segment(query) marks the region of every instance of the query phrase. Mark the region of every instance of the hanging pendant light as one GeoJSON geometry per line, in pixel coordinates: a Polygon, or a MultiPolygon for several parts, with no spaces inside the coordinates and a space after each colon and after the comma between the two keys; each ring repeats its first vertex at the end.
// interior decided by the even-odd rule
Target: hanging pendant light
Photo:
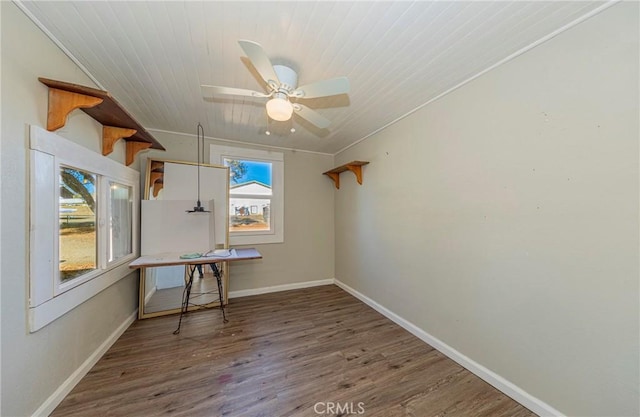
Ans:
{"type": "Polygon", "coordinates": [[[200,170],[201,164],[200,157],[201,153],[200,150],[201,136],[202,138],[202,153],[204,153],[204,131],[202,125],[198,122],[197,131],[197,197],[196,206],[191,210],[187,210],[187,213],[209,213],[210,211],[205,209],[201,204],[200,197],[200,170]],[[202,131],[202,135],[200,134],[202,131]]]}

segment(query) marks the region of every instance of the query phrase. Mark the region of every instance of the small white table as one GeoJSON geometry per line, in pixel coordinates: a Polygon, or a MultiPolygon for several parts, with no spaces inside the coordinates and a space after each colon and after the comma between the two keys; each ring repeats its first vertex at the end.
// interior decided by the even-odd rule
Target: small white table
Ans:
{"type": "Polygon", "coordinates": [[[198,265],[209,265],[213,272],[217,282],[220,304],[224,323],[228,322],[224,308],[224,302],[222,284],[222,278],[217,264],[220,262],[229,262],[256,259],[261,259],[262,255],[254,248],[245,248],[243,249],[229,249],[229,256],[216,256],[212,254],[195,258],[181,258],[182,253],[166,253],[141,256],[129,264],[130,269],[135,269],[167,266],[184,265],[188,267],[188,279],[183,294],[183,298],[178,327],[174,333],[179,334],[183,314],[187,312],[193,281],[194,273],[198,265]]]}

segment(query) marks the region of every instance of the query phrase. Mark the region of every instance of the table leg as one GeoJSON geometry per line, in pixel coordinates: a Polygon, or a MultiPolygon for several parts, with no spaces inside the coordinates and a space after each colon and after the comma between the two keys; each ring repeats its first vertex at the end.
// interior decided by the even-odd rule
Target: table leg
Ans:
{"type": "Polygon", "coordinates": [[[215,277],[216,277],[219,295],[219,297],[220,307],[222,312],[223,318],[223,322],[226,323],[228,322],[225,312],[224,307],[224,302],[222,282],[222,278],[220,272],[218,268],[217,263],[213,263],[209,265],[213,271],[215,277]]]}
{"type": "Polygon", "coordinates": [[[180,332],[181,323],[183,315],[187,312],[188,308],[189,301],[193,280],[193,276],[196,269],[196,265],[188,265],[188,279],[186,283],[185,288],[183,292],[183,300],[180,315],[178,327],[172,334],[179,334],[180,332]]]}

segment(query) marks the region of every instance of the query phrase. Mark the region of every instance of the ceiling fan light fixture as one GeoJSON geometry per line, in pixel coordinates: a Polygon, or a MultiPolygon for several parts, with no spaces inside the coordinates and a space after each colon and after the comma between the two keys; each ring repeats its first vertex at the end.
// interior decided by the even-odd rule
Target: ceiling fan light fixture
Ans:
{"type": "Polygon", "coordinates": [[[266,103],[267,113],[271,119],[278,121],[285,121],[290,119],[292,115],[293,111],[293,106],[288,99],[279,96],[275,96],[266,103]]]}

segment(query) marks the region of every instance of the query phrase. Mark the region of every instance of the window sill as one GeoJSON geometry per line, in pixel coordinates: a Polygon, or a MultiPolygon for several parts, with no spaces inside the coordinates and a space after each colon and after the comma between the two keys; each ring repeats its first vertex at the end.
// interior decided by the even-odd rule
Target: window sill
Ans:
{"type": "MultiPolygon", "coordinates": [[[[29,328],[32,333],[44,327],[115,283],[135,272],[128,267],[128,262],[123,259],[122,264],[104,272],[98,276],[35,307],[29,308],[29,328]]],[[[135,259],[133,255],[130,260],[135,259]]]]}
{"type": "Polygon", "coordinates": [[[238,235],[234,236],[230,236],[230,245],[233,246],[244,245],[267,244],[280,243],[284,243],[283,237],[272,234],[264,235],[260,235],[240,236],[238,235]]]}

